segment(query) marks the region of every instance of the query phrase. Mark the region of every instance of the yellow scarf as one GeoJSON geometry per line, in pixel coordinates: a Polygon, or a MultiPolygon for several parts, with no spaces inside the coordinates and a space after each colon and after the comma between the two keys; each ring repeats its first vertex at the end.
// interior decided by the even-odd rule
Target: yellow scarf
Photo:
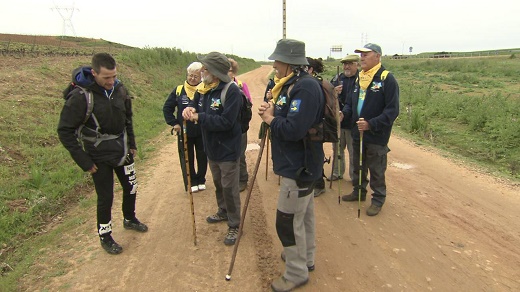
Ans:
{"type": "Polygon", "coordinates": [[[184,88],[186,93],[190,100],[193,100],[195,92],[197,88],[197,86],[190,85],[186,80],[184,83],[184,88]]]}
{"type": "Polygon", "coordinates": [[[290,78],[294,76],[294,72],[291,72],[291,74],[287,76],[280,79],[275,76],[274,79],[275,85],[272,89],[271,94],[272,92],[272,97],[274,101],[275,105],[281,92],[281,90],[283,86],[290,78]]]}
{"type": "Polygon", "coordinates": [[[372,81],[373,78],[375,74],[381,67],[381,63],[378,63],[378,64],[369,70],[368,71],[364,71],[364,70],[359,73],[359,83],[362,90],[366,91],[366,90],[372,81]]]}
{"type": "Polygon", "coordinates": [[[209,84],[210,85],[207,85],[203,82],[199,83],[196,88],[197,91],[202,94],[205,94],[211,90],[217,87],[220,81],[220,80],[217,79],[217,81],[209,84]]]}

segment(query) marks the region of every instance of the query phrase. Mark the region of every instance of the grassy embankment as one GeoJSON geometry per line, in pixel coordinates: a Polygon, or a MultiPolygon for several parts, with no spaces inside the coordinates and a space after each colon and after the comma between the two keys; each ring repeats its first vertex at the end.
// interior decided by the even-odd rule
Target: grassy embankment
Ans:
{"type": "MultiPolygon", "coordinates": [[[[65,57],[67,64],[57,58],[40,57],[30,61],[28,66],[18,66],[9,74],[21,77],[6,81],[13,82],[0,98],[0,119],[2,123],[2,129],[0,133],[0,198],[0,261],[1,265],[0,291],[16,290],[16,283],[27,271],[40,249],[50,244],[55,245],[61,234],[69,228],[83,223],[85,218],[62,218],[63,212],[75,205],[90,207],[95,204],[95,199],[90,195],[93,189],[90,177],[79,169],[59,142],[56,132],[57,123],[64,101],[61,97],[61,92],[70,80],[70,73],[73,68],[90,62],[90,57],[65,57]],[[49,223],[63,223],[57,229],[49,228],[49,223]]],[[[162,106],[167,96],[177,84],[181,84],[185,79],[185,69],[188,64],[196,60],[196,54],[173,49],[137,49],[125,50],[117,55],[119,79],[126,85],[134,97],[134,121],[138,147],[138,160],[146,159],[155,149],[153,143],[154,139],[166,126],[162,112],[162,106]]],[[[236,59],[241,67],[240,72],[245,72],[260,66],[254,60],[228,55],[236,59]]]]}

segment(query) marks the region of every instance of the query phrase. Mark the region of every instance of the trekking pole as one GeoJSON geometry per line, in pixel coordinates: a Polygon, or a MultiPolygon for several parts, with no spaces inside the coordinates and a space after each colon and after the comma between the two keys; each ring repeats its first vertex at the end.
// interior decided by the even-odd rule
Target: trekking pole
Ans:
{"type": "MultiPolygon", "coordinates": [[[[359,180],[358,199],[358,218],[360,218],[360,214],[361,198],[362,179],[363,159],[363,131],[360,131],[360,154],[359,165],[360,169],[359,170],[359,180]]],[[[361,118],[358,120],[362,121],[365,119],[361,118]]]]}
{"type": "Polygon", "coordinates": [[[191,188],[191,177],[189,165],[188,151],[187,140],[187,125],[186,120],[183,120],[183,129],[184,147],[185,165],[187,172],[186,170],[187,182],[187,188],[189,192],[189,196],[190,200],[193,230],[193,239],[195,247],[197,245],[196,232],[195,220],[194,209],[193,196],[191,188]]]}
{"type": "Polygon", "coordinates": [[[267,182],[268,176],[268,169],[269,151],[269,127],[267,127],[266,132],[266,142],[267,146],[266,153],[266,167],[265,178],[267,182]]]}
{"type": "MultiPolygon", "coordinates": [[[[340,173],[341,161],[340,163],[341,158],[340,151],[340,132],[339,111],[336,110],[336,115],[338,132],[337,135],[338,139],[338,143],[335,152],[333,146],[333,156],[334,158],[332,163],[330,179],[329,188],[332,189],[333,177],[334,170],[337,164],[338,170],[337,168],[338,177],[340,173]]],[[[334,86],[338,86],[340,85],[339,76],[339,66],[337,66],[336,85],[334,86]]],[[[337,94],[335,90],[333,91],[336,95],[337,105],[339,109],[339,95],[337,94]]],[[[340,203],[340,200],[338,200],[338,203],[340,203]]],[[[339,184],[341,183],[340,181],[339,184]]]]}
{"type": "MultiPolygon", "coordinates": [[[[336,150],[337,148],[337,158],[338,162],[337,164],[337,168],[338,178],[341,171],[341,163],[342,157],[340,149],[341,141],[341,131],[340,110],[342,109],[339,109],[340,105],[339,100],[339,94],[336,93],[336,101],[337,99],[336,105],[338,108],[336,109],[337,129],[337,136],[338,140],[336,150]]],[[[340,204],[341,200],[340,201],[341,193],[341,180],[338,179],[338,204],[340,204]]],[[[338,83],[342,81],[339,81],[339,66],[337,66],[337,73],[338,83]]],[[[331,177],[331,183],[332,181],[332,175],[331,177]]]]}
{"type": "Polygon", "coordinates": [[[268,136],[267,131],[262,138],[260,144],[260,148],[259,152],[253,173],[253,178],[252,182],[248,187],[248,192],[245,201],[241,216],[240,224],[239,226],[238,235],[235,243],[233,252],[229,268],[228,273],[225,277],[226,281],[231,281],[231,275],[233,268],[238,248],[239,244],[243,231],[243,227],[247,210],[255,179],[261,162],[263,150],[266,143],[267,137],[268,136]]]}

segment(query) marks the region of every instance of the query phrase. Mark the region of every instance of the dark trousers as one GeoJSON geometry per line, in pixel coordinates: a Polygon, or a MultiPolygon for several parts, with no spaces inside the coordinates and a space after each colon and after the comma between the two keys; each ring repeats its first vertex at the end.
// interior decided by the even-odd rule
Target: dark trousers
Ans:
{"type": "Polygon", "coordinates": [[[191,184],[192,186],[196,186],[201,184],[205,184],[206,180],[205,178],[207,170],[208,161],[207,156],[204,151],[204,148],[202,136],[197,137],[188,137],[187,141],[188,151],[189,166],[190,170],[191,184]],[[197,167],[197,171],[195,171],[194,162],[195,155],[196,155],[197,167]]]}
{"type": "Polygon", "coordinates": [[[387,167],[387,153],[391,150],[385,145],[380,145],[363,143],[363,149],[362,162],[363,162],[361,186],[359,186],[359,174],[360,166],[359,168],[360,156],[360,140],[356,141],[353,141],[353,150],[354,170],[352,183],[354,188],[354,192],[357,193],[361,187],[362,196],[367,193],[366,186],[370,183],[370,188],[373,192],[372,197],[372,204],[379,206],[381,206],[385,203],[386,195],[386,187],[385,174],[387,167]],[[368,171],[370,174],[370,182],[367,175],[368,171]]]}
{"type": "Polygon", "coordinates": [[[111,224],[111,212],[114,196],[114,173],[115,173],[123,189],[122,206],[123,215],[125,219],[135,219],[135,208],[137,189],[137,182],[135,173],[133,157],[129,153],[129,157],[123,166],[114,167],[105,163],[96,163],[98,170],[92,176],[94,182],[97,195],[97,226],[99,235],[104,235],[111,234],[112,229],[111,224]]]}
{"type": "Polygon", "coordinates": [[[247,183],[248,181],[248,174],[246,160],[246,154],[245,154],[247,147],[247,132],[246,132],[242,134],[241,139],[241,147],[240,166],[240,170],[239,181],[242,183],[247,183]]]}

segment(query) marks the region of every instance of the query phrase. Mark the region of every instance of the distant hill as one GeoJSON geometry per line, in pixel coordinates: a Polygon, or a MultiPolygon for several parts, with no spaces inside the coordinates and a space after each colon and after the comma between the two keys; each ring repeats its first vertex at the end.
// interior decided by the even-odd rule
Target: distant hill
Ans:
{"type": "Polygon", "coordinates": [[[105,40],[79,37],[61,36],[28,35],[10,34],[0,34],[0,55],[23,56],[42,56],[40,55],[53,56],[59,55],[66,56],[91,55],[97,52],[108,52],[114,54],[130,49],[136,49],[133,47],[105,40]]]}
{"type": "Polygon", "coordinates": [[[78,37],[62,36],[29,35],[11,34],[6,34],[0,33],[0,42],[4,43],[21,43],[38,45],[47,46],[52,46],[73,48],[90,47],[107,47],[124,48],[129,49],[133,47],[108,41],[107,40],[78,37]]]}

